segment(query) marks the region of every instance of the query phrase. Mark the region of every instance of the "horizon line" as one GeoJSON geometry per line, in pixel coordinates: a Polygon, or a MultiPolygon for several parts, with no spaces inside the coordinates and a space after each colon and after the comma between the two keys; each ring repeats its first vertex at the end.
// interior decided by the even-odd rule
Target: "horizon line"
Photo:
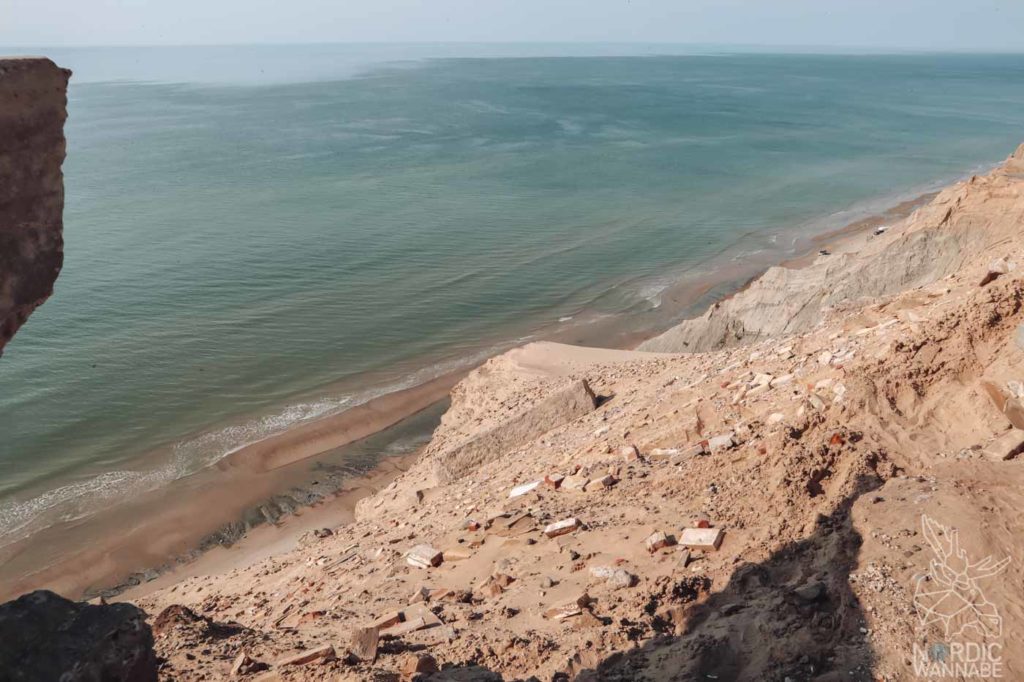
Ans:
{"type": "Polygon", "coordinates": [[[0,50],[19,49],[161,49],[206,48],[348,46],[591,46],[623,47],[634,46],[656,47],[660,46],[696,49],[740,49],[748,51],[766,50],[774,52],[792,50],[822,54],[846,52],[900,55],[915,54],[957,54],[1024,55],[1024,47],[996,47],[958,46],[950,47],[804,43],[736,43],[652,41],[550,40],[519,40],[497,41],[462,40],[388,41],[340,41],[299,42],[285,41],[202,43],[83,43],[66,45],[48,44],[0,44],[0,50]]]}

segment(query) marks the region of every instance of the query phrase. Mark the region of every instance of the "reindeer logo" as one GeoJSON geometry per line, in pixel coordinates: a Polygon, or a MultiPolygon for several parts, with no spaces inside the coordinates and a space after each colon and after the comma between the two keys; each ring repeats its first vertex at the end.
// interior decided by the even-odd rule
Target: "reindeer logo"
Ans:
{"type": "Polygon", "coordinates": [[[979,581],[1001,573],[1010,563],[1009,557],[997,562],[990,555],[974,565],[959,544],[958,530],[947,527],[922,514],[922,528],[924,537],[936,556],[930,562],[928,574],[918,578],[913,602],[924,627],[935,623],[942,628],[945,639],[957,638],[973,628],[981,637],[1002,637],[1002,619],[995,605],[986,599],[979,586],[979,581]]]}

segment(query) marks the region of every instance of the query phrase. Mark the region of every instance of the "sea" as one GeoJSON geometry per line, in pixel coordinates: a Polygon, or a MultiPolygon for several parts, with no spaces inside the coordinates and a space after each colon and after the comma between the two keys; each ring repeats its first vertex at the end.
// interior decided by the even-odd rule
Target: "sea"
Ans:
{"type": "MultiPolygon", "coordinates": [[[[479,361],[503,349],[601,319],[652,319],[668,286],[752,258],[783,260],[805,236],[827,231],[995,165],[1024,140],[1024,56],[992,54],[815,54],[708,46],[644,45],[479,45],[465,44],[74,48],[3,47],[8,54],[44,54],[73,71],[68,98],[64,267],[52,298],[35,312],[0,358],[0,546],[90,514],[211,466],[237,447],[479,361]]],[[[658,319],[664,327],[695,310],[679,305],[658,319]]]]}

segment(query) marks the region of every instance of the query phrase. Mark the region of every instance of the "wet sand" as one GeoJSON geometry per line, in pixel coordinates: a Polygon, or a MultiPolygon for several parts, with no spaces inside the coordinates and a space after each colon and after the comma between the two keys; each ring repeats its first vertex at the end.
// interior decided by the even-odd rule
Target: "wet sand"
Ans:
{"type": "MultiPolygon", "coordinates": [[[[341,489],[326,490],[313,504],[297,504],[294,512],[255,527],[240,527],[238,521],[259,511],[264,502],[291,488],[307,488],[318,484],[316,467],[327,454],[388,429],[421,412],[438,407],[453,386],[473,368],[468,367],[403,390],[383,395],[344,412],[307,422],[234,451],[213,466],[76,522],[57,524],[0,550],[0,600],[43,586],[73,598],[123,591],[121,598],[135,597],[189,575],[205,575],[243,565],[291,547],[302,533],[314,527],[335,526],[351,520],[355,501],[392,481],[417,454],[377,458],[363,475],[347,477],[341,489]],[[232,531],[218,537],[221,529],[232,531]]],[[[656,310],[636,312],[548,330],[536,336],[547,340],[609,348],[631,349],[680,320],[697,314],[713,302],[732,296],[774,264],[798,268],[813,262],[821,248],[836,253],[858,251],[877,226],[901,219],[935,195],[926,194],[838,229],[801,239],[794,248],[798,255],[780,262],[779,252],[766,252],[724,262],[706,274],[682,279],[662,292],[662,303],[656,310]]],[[[436,420],[422,427],[431,430],[436,420]]]]}

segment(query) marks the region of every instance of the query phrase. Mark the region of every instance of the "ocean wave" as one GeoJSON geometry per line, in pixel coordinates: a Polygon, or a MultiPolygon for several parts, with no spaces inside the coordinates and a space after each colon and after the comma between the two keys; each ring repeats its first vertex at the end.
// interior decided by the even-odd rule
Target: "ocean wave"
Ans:
{"type": "Polygon", "coordinates": [[[641,298],[650,304],[652,308],[659,308],[662,304],[662,294],[670,287],[668,282],[659,282],[649,283],[641,287],[638,294],[641,298]]]}
{"type": "Polygon", "coordinates": [[[353,405],[354,400],[352,396],[346,395],[339,397],[327,397],[308,402],[301,402],[287,406],[278,412],[253,418],[241,423],[227,426],[175,444],[173,448],[176,457],[193,462],[196,470],[215,463],[224,457],[248,445],[279,433],[294,425],[336,412],[353,405]]]}
{"type": "Polygon", "coordinates": [[[57,523],[74,521],[94,513],[110,501],[129,499],[194,473],[213,464],[238,449],[281,432],[296,424],[314,419],[345,408],[353,402],[352,396],[342,396],[292,404],[275,413],[261,416],[205,433],[174,445],[168,460],[162,465],[150,470],[119,470],[101,473],[88,479],[56,487],[25,500],[11,500],[0,503],[0,547],[57,523]]]}
{"type": "Polygon", "coordinates": [[[122,499],[127,494],[136,494],[155,487],[176,477],[178,477],[172,463],[166,467],[151,472],[129,471],[114,471],[101,474],[87,480],[57,487],[27,500],[0,503],[0,547],[26,536],[26,531],[40,530],[54,523],[72,521],[92,513],[103,502],[114,499],[122,499]],[[45,515],[48,519],[38,528],[33,527],[33,523],[45,515]]]}

